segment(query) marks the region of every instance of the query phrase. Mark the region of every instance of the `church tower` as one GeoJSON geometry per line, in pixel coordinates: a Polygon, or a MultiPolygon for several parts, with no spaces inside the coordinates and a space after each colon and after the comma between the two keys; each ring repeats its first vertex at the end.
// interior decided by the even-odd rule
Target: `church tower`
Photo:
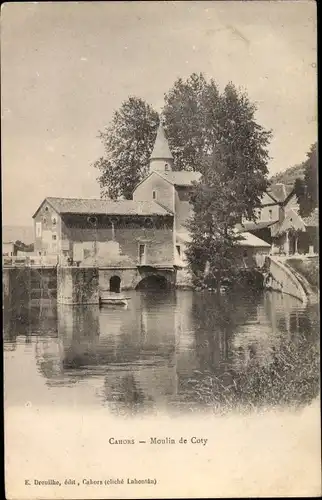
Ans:
{"type": "Polygon", "coordinates": [[[150,172],[155,171],[163,172],[166,171],[172,171],[173,167],[173,157],[169,148],[168,142],[166,138],[164,129],[161,122],[160,122],[153,150],[150,159],[150,172]]]}

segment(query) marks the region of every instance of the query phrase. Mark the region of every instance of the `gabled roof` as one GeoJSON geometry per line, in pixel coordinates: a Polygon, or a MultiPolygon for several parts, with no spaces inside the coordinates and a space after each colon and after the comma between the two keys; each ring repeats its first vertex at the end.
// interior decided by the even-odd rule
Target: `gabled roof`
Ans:
{"type": "Polygon", "coordinates": [[[140,201],[126,200],[116,201],[97,199],[65,198],[61,198],[47,197],[40,206],[33,217],[35,217],[39,210],[46,201],[58,214],[75,214],[118,215],[172,215],[167,210],[156,203],[152,201],[140,201]]]}
{"type": "Polygon", "coordinates": [[[200,172],[188,171],[166,171],[162,172],[156,172],[170,183],[176,186],[188,186],[192,185],[192,182],[198,182],[200,179],[202,174],[200,172]]]}
{"type": "Polygon", "coordinates": [[[155,142],[153,150],[151,155],[150,160],[155,159],[173,159],[165,134],[165,132],[161,123],[160,124],[157,133],[155,142]]]}
{"type": "Polygon", "coordinates": [[[149,178],[153,175],[157,175],[172,185],[177,186],[188,186],[192,185],[193,180],[194,181],[198,182],[202,174],[200,172],[182,171],[155,171],[153,170],[143,179],[135,186],[133,192],[142,184],[149,178]]]}
{"type": "Polygon", "coordinates": [[[304,223],[306,227],[318,227],[319,225],[319,210],[317,207],[309,216],[305,217],[302,218],[304,223]]]}
{"type": "Polygon", "coordinates": [[[275,235],[283,234],[284,232],[288,230],[293,229],[301,231],[305,231],[305,225],[303,220],[299,214],[294,210],[293,209],[289,209],[285,218],[279,225],[276,229],[275,235]]]}
{"type": "Polygon", "coordinates": [[[277,183],[275,184],[270,186],[267,191],[270,196],[274,198],[278,203],[280,203],[284,202],[288,195],[286,191],[285,185],[282,183],[277,183]]]}

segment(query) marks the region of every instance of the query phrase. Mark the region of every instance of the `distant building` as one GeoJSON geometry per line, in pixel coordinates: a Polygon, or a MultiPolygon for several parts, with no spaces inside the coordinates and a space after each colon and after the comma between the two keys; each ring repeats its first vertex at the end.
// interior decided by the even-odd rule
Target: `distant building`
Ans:
{"type": "Polygon", "coordinates": [[[268,242],[272,245],[272,253],[292,254],[301,253],[318,253],[318,209],[315,209],[309,217],[303,218],[299,215],[299,206],[294,189],[279,183],[272,185],[262,199],[261,205],[257,210],[257,217],[255,221],[251,221],[244,218],[239,228],[241,230],[246,230],[268,242]]]}
{"type": "Polygon", "coordinates": [[[2,255],[6,257],[10,257],[18,255],[17,254],[18,248],[16,244],[13,242],[3,242],[2,245],[2,255]]]}

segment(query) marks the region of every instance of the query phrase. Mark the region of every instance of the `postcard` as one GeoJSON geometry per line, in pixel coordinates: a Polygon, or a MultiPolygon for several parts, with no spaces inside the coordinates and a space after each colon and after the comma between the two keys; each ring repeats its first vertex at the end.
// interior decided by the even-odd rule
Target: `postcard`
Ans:
{"type": "Polygon", "coordinates": [[[3,210],[2,231],[5,464],[5,487],[7,500],[178,498],[223,498],[305,497],[321,495],[320,415],[319,222],[317,159],[317,9],[314,1],[178,1],[112,2],[7,2],[2,5],[1,53],[3,210]]]}

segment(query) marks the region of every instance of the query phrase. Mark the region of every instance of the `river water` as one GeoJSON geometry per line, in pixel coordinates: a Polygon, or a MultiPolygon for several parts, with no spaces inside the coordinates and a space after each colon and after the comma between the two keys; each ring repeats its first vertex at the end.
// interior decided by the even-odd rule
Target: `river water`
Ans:
{"type": "Polygon", "coordinates": [[[178,414],[208,410],[215,413],[225,413],[233,410],[246,411],[256,408],[293,407],[309,404],[319,394],[319,336],[318,305],[304,306],[296,299],[273,292],[253,294],[249,292],[218,296],[213,292],[171,291],[129,291],[131,299],[128,308],[63,306],[44,301],[37,304],[20,304],[4,313],[5,395],[6,408],[23,406],[74,409],[79,405],[91,407],[104,407],[117,416],[164,412],[168,414],[178,414]]]}

